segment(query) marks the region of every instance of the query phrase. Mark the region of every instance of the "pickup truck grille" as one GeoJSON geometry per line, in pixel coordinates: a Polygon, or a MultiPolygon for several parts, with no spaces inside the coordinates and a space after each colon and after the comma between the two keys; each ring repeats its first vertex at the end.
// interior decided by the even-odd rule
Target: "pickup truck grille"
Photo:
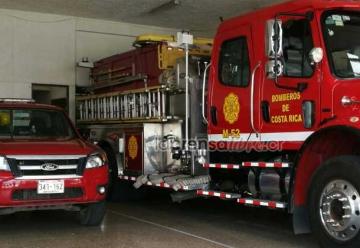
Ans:
{"type": "Polygon", "coordinates": [[[83,190],[80,188],[65,188],[65,192],[60,194],[38,194],[36,189],[29,189],[15,190],[12,195],[12,199],[16,201],[37,200],[41,200],[60,199],[79,198],[83,196],[83,190]]]}
{"type": "Polygon", "coordinates": [[[44,156],[9,156],[8,159],[10,167],[12,172],[15,177],[29,178],[44,177],[48,176],[59,177],[63,176],[67,177],[72,176],[81,176],[83,173],[85,167],[86,159],[83,155],[75,155],[57,156],[48,155],[44,156]]]}

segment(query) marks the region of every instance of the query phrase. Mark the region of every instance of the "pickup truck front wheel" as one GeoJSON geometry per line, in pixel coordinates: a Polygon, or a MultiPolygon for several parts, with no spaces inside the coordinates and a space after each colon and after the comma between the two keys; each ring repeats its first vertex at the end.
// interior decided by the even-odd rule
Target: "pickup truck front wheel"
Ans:
{"type": "Polygon", "coordinates": [[[97,226],[101,224],[105,215],[106,209],[105,202],[100,202],[96,203],[92,203],[81,209],[79,213],[79,216],[81,224],[87,226],[97,226]]]}
{"type": "Polygon", "coordinates": [[[347,248],[360,247],[360,158],[353,156],[342,156],[328,161],[317,171],[312,181],[309,198],[309,208],[310,216],[313,232],[320,242],[322,247],[331,248],[347,248]]]}

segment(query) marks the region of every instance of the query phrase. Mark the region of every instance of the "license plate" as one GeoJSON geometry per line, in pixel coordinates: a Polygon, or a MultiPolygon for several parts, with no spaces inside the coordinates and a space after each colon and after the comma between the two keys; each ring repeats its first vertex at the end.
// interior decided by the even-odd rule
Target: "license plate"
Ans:
{"type": "Polygon", "coordinates": [[[37,193],[40,194],[57,194],[64,193],[64,180],[46,180],[42,181],[39,181],[38,184],[37,193]]]}

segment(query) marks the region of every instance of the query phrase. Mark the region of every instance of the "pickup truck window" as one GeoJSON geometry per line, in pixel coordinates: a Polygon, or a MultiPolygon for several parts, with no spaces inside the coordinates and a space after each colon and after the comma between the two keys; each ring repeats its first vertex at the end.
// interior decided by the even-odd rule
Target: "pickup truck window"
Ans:
{"type": "Polygon", "coordinates": [[[246,87],[249,85],[250,69],[249,53],[247,43],[246,37],[241,37],[226,41],[222,44],[221,48],[219,66],[219,78],[221,83],[229,86],[246,87]]]}
{"type": "Polygon", "coordinates": [[[68,139],[73,138],[75,134],[71,126],[63,113],[59,111],[36,109],[10,109],[8,110],[0,109],[0,139],[6,139],[10,138],[17,139],[68,139]]]}
{"type": "Polygon", "coordinates": [[[333,72],[339,78],[360,78],[360,14],[353,12],[340,12],[332,11],[325,13],[323,20],[323,28],[325,43],[326,41],[328,55],[333,72]]]}
{"type": "Polygon", "coordinates": [[[309,53],[313,47],[313,40],[309,21],[304,19],[298,20],[291,20],[284,23],[283,28],[283,42],[284,64],[284,75],[290,77],[297,77],[306,78],[312,76],[313,72],[313,68],[311,65],[309,58],[309,53]]]}

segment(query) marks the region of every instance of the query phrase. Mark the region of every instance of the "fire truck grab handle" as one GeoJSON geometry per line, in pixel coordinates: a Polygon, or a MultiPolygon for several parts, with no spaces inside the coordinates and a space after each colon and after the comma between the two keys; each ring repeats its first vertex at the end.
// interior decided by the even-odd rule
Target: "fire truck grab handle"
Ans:
{"type": "Polygon", "coordinates": [[[255,76],[257,71],[260,67],[261,65],[261,61],[259,61],[257,65],[255,67],[252,72],[251,79],[251,88],[250,105],[251,125],[252,131],[256,133],[256,136],[258,136],[258,133],[255,127],[254,122],[254,94],[255,76]]]}
{"type": "Polygon", "coordinates": [[[204,123],[208,124],[208,121],[205,115],[205,89],[206,81],[207,71],[211,65],[211,63],[207,64],[207,62],[205,62],[205,68],[203,77],[202,94],[202,115],[204,123]]]}

